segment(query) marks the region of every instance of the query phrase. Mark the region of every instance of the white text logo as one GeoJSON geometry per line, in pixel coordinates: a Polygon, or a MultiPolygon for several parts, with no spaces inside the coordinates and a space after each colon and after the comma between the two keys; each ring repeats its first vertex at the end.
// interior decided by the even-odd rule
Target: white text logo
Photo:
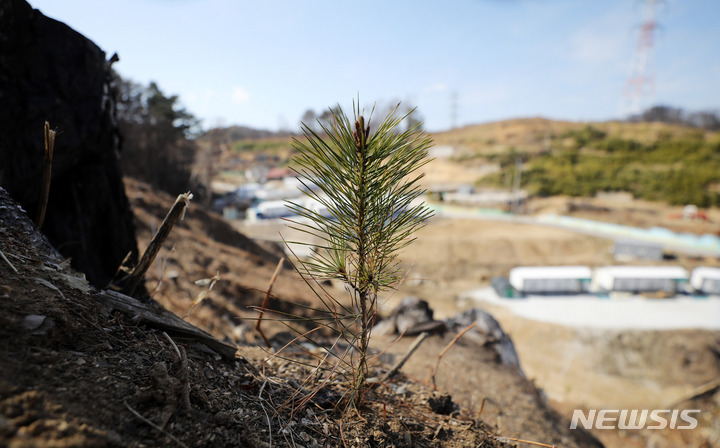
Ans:
{"type": "Polygon", "coordinates": [[[700,410],[616,410],[590,410],[586,413],[581,410],[574,410],[571,422],[570,429],[576,429],[579,423],[585,429],[662,429],[668,428],[673,429],[694,429],[697,425],[697,419],[690,415],[700,413],[700,410]]]}

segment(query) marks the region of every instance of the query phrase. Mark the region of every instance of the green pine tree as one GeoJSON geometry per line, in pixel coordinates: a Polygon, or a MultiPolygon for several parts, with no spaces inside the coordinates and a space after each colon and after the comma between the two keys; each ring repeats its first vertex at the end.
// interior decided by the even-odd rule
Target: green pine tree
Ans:
{"type": "Polygon", "coordinates": [[[413,112],[401,116],[394,110],[371,132],[372,112],[366,123],[359,106],[354,105],[352,122],[339,107],[331,109],[331,120],[317,122],[322,131],[316,132],[316,127],[303,123],[304,140],[296,139],[293,146],[300,152],[294,159],[295,169],[304,185],[306,194],[327,208],[331,217],[298,203],[289,203],[296,214],[307,219],[293,221],[292,227],[312,235],[322,242],[311,258],[300,263],[297,270],[310,280],[338,279],[344,283],[351,296],[351,305],[317,294],[323,301],[328,318],[340,326],[335,328],[350,347],[343,359],[350,377],[350,386],[345,400],[346,410],[356,408],[363,401],[368,373],[367,352],[371,329],[377,312],[378,294],[382,291],[396,286],[401,277],[397,259],[398,251],[414,241],[413,233],[433,214],[424,204],[414,203],[425,192],[418,184],[423,175],[417,171],[428,162],[427,152],[433,141],[421,131],[421,123],[416,122],[402,133],[400,124],[413,112]],[[309,188],[311,183],[319,187],[315,190],[309,188]]]}

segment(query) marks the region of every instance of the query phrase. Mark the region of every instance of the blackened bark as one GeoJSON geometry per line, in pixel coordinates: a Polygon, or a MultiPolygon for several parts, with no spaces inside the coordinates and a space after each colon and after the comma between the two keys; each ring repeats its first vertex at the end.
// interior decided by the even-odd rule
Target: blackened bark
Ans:
{"type": "Polygon", "coordinates": [[[46,17],[23,0],[3,0],[0,4],[0,185],[31,214],[37,209],[41,191],[43,156],[43,124],[47,120],[58,133],[54,152],[50,193],[45,222],[42,229],[50,241],[64,256],[72,258],[73,267],[85,273],[92,284],[100,288],[106,287],[126,254],[131,251],[137,258],[137,246],[129,203],[125,193],[118,161],[119,137],[115,114],[115,99],[110,84],[110,66],[103,51],[92,42],[63,23],[46,17]]]}

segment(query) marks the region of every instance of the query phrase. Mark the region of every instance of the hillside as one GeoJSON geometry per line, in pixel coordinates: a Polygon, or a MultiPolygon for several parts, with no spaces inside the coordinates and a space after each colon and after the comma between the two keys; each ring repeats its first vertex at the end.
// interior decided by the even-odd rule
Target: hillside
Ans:
{"type": "MultiPolygon", "coordinates": [[[[520,152],[535,154],[542,152],[548,140],[571,131],[579,131],[589,125],[611,136],[624,139],[634,139],[642,143],[655,142],[662,134],[681,137],[704,132],[692,127],[656,122],[623,122],[619,121],[599,122],[578,122],[558,121],[539,117],[513,119],[468,126],[433,134],[436,145],[449,145],[457,147],[462,154],[488,155],[506,152],[513,148],[520,152]]],[[[707,132],[716,142],[720,137],[717,132],[707,132]]]]}
{"type": "Polygon", "coordinates": [[[528,190],[531,195],[543,197],[562,195],[585,197],[607,192],[630,192],[634,197],[655,201],[662,201],[677,205],[693,204],[701,207],[720,206],[720,133],[688,127],[658,123],[633,123],[623,122],[577,123],[559,122],[537,118],[499,122],[469,127],[435,135],[437,144],[454,148],[449,160],[469,167],[484,168],[487,175],[477,176],[474,183],[484,187],[507,188],[513,184],[517,175],[521,176],[520,187],[528,190]],[[517,162],[521,162],[521,172],[517,173],[517,162]]]}
{"type": "MultiPolygon", "coordinates": [[[[574,447],[600,446],[583,431],[568,431],[568,423],[548,407],[541,395],[517,370],[501,365],[492,348],[466,341],[453,348],[453,356],[473,360],[468,369],[484,365],[483,383],[493,397],[503,397],[503,425],[482,422],[486,415],[460,408],[448,415],[435,412],[429,402],[444,395],[429,388],[424,378],[404,375],[376,386],[361,417],[344,422],[329,410],[338,399],[341,383],[332,382],[303,405],[294,399],[299,391],[304,395],[322,380],[311,374],[302,355],[261,349],[249,331],[250,305],[257,304],[277,261],[272,248],[264,249],[231,230],[221,220],[193,204],[182,224],[174,230],[146,285],[157,301],[183,316],[191,300],[202,288],[193,281],[220,272],[222,278],[209,296],[187,318],[238,349],[235,359],[222,358],[190,336],[159,327],[144,315],[121,312],[97,298],[102,296],[53,251],[19,208],[0,191],[0,249],[6,259],[0,265],[2,303],[0,308],[0,444],[13,447],[90,446],[336,446],[363,447],[380,446],[485,447],[504,446],[515,437],[574,447]]],[[[136,214],[141,244],[175,198],[150,191],[146,186],[128,179],[128,194],[136,214]]],[[[289,270],[280,276],[273,294],[298,301],[312,301],[289,270]]],[[[432,363],[453,334],[431,337],[424,351],[412,357],[415,362],[432,363]]],[[[395,345],[374,367],[376,374],[384,371],[402,354],[403,345],[380,339],[379,348],[395,345]]],[[[279,325],[266,325],[269,337],[280,329],[279,325]]]]}
{"type": "MultiPolygon", "coordinates": [[[[205,329],[220,338],[228,338],[236,342],[255,343],[255,334],[247,331],[255,322],[242,319],[256,317],[257,313],[249,307],[261,305],[270,279],[282,253],[276,246],[261,247],[248,238],[232,229],[226,222],[202,208],[200,204],[192,203],[185,219],[177,225],[166,241],[155,263],[146,276],[146,285],[154,300],[179,316],[185,316],[192,302],[207,287],[196,285],[197,281],[218,275],[220,279],[203,303],[192,311],[186,320],[205,329]]],[[[151,190],[147,185],[130,178],[125,178],[126,191],[135,215],[135,225],[140,247],[146,247],[174,199],[169,195],[151,190]]],[[[273,287],[275,294],[302,302],[311,300],[311,293],[288,265],[273,287]]],[[[282,304],[274,300],[270,305],[278,309],[282,304]]]]}
{"type": "MultiPolygon", "coordinates": [[[[197,204],[192,204],[184,221],[174,230],[149,274],[147,285],[156,301],[184,317],[192,301],[204,288],[194,282],[220,274],[221,281],[187,319],[221,339],[238,347],[239,358],[228,362],[189,341],[99,306],[84,282],[34,236],[4,214],[0,249],[12,263],[0,263],[3,299],[0,362],[0,409],[4,424],[0,440],[10,446],[126,446],[132,443],[169,444],[172,436],[190,446],[266,446],[272,436],[274,446],[300,445],[300,440],[333,446],[467,446],[500,446],[495,435],[564,446],[599,446],[583,432],[568,431],[568,416],[558,415],[535,385],[516,370],[499,363],[491,347],[462,337],[442,361],[438,384],[462,409],[451,417],[434,414],[427,405],[435,393],[427,384],[427,371],[453,335],[433,336],[410,360],[402,377],[380,388],[367,409],[368,422],[344,426],[319,406],[301,418],[282,405],[309,374],[302,367],[263,350],[252,328],[255,311],[247,307],[260,304],[280,252],[273,246],[258,246],[197,204]],[[175,388],[189,384],[189,411],[175,388]],[[187,351],[187,368],[175,353],[173,343],[187,351]],[[281,411],[268,427],[266,413],[273,408],[281,411]],[[158,425],[167,420],[161,432],[146,421],[158,425]],[[482,413],[478,403],[487,400],[482,413]]],[[[458,237],[452,264],[445,267],[438,257],[448,233],[441,221],[426,230],[437,240],[435,249],[423,245],[427,235],[420,235],[419,251],[428,251],[415,267],[425,270],[431,289],[416,282],[412,293],[430,294],[431,304],[442,308],[441,317],[452,314],[452,308],[441,304],[467,285],[477,284],[477,273],[471,268],[456,269],[472,258],[460,250],[468,246],[458,237]],[[425,261],[440,262],[433,267],[425,261]]],[[[135,213],[140,245],[144,247],[174,198],[151,190],[144,184],[126,178],[127,192],[135,213]]],[[[540,246],[532,239],[547,234],[534,230],[509,254],[521,261],[528,257],[563,256],[554,250],[565,237],[556,231],[551,242],[540,246]]],[[[308,303],[314,300],[290,269],[284,270],[274,287],[274,295],[308,303]]],[[[375,347],[387,353],[376,367],[380,372],[401,355],[411,340],[377,337],[375,347]]],[[[478,238],[506,246],[514,230],[505,228],[505,240],[485,231],[477,233],[469,223],[458,223],[466,228],[448,232],[453,235],[478,238]]],[[[542,353],[544,332],[525,323],[512,329],[525,344],[536,344],[535,353],[542,353]]],[[[480,262],[495,264],[506,248],[478,248],[480,262]]],[[[285,328],[266,321],[265,329],[270,337],[285,328]]],[[[7,206],[0,209],[17,221],[21,212],[7,206]]],[[[533,369],[548,362],[527,357],[533,369]]],[[[611,356],[615,356],[613,347],[596,356],[611,356]]],[[[601,249],[601,245],[591,245],[589,256],[601,249]]],[[[566,250],[582,245],[569,241],[566,250]]],[[[282,307],[284,302],[273,301],[271,307],[282,307]]],[[[502,317],[517,324],[516,317],[502,317]]],[[[566,380],[549,376],[552,382],[566,380]]],[[[556,404],[562,410],[568,403],[556,404]]]]}
{"type": "MultiPolygon", "coordinates": [[[[203,304],[194,310],[188,320],[220,337],[240,345],[262,345],[262,340],[252,328],[255,320],[241,320],[240,317],[252,319],[258,314],[248,306],[259,306],[276,262],[275,258],[257,261],[255,244],[237,232],[234,237],[242,240],[242,248],[224,244],[217,240],[228,240],[227,224],[218,217],[192,205],[184,223],[170,237],[166,246],[175,248],[166,254],[165,277],[170,273],[174,281],[164,280],[154,299],[182,317],[195,296],[203,289],[192,281],[214,275],[219,269],[222,279],[203,304]],[[217,230],[206,232],[212,226],[217,230]]],[[[439,376],[440,387],[451,391],[463,407],[476,412],[479,401],[485,396],[493,403],[503,402],[501,413],[494,405],[488,404],[488,424],[494,427],[500,423],[496,414],[513,415],[512,419],[503,419],[502,434],[549,443],[560,443],[564,446],[595,446],[593,441],[581,433],[567,432],[567,422],[550,408],[532,384],[517,371],[497,363],[496,356],[491,350],[481,349],[473,342],[459,344],[444,364],[456,376],[459,360],[464,359],[463,368],[470,372],[481,366],[483,371],[459,388],[453,377],[439,376]],[[474,389],[473,400],[467,401],[468,389],[474,389]]],[[[162,216],[162,204],[172,203],[172,198],[165,194],[148,191],[144,184],[126,178],[126,189],[137,218],[138,236],[141,246],[149,240],[151,223],[162,216]]],[[[454,334],[430,337],[424,344],[424,350],[413,355],[408,367],[413,369],[410,378],[419,383],[426,383],[427,366],[434,364],[438,355],[454,334]]],[[[303,282],[288,266],[279,277],[273,288],[273,295],[312,304],[318,303],[303,282]]],[[[386,336],[377,336],[373,345],[392,359],[402,356],[412,337],[397,341],[386,336]]],[[[158,261],[158,268],[149,273],[147,287],[152,291],[160,279],[161,267],[158,261]]],[[[266,322],[268,336],[286,329],[277,324],[266,322]]],[[[273,301],[268,308],[283,306],[285,302],[273,301]]],[[[386,306],[382,311],[383,315],[390,314],[386,306]]],[[[440,303],[433,301],[433,306],[441,307],[440,303]]]]}
{"type": "MultiPolygon", "coordinates": [[[[694,330],[643,332],[590,332],[582,328],[558,327],[522,318],[499,308],[485,308],[494,313],[516,343],[525,372],[550,399],[554,409],[569,419],[574,409],[664,406],[717,377],[718,332],[694,330]]],[[[585,161],[612,162],[623,168],[623,160],[633,160],[626,165],[637,169],[638,177],[680,168],[693,173],[697,165],[716,159],[719,134],[682,126],[657,123],[567,123],[536,118],[485,124],[434,135],[438,155],[425,169],[425,186],[463,183],[504,188],[511,185],[516,157],[523,161],[524,188],[531,188],[538,178],[554,178],[539,173],[535,179],[529,174],[538,160],[550,170],[564,157],[566,170],[553,179],[567,179],[569,185],[578,185],[585,161]],[[647,156],[653,157],[653,164],[641,162],[647,156]]],[[[406,296],[426,298],[439,316],[448,317],[473,304],[457,302],[458,296],[519,265],[611,265],[617,262],[612,257],[613,241],[545,226],[478,219],[453,219],[438,217],[417,233],[418,239],[400,258],[410,273],[399,292],[387,298],[383,312],[387,313],[406,296]]],[[[616,191],[578,195],[572,192],[544,197],[536,191],[524,209],[529,217],[550,213],[646,228],[657,227],[700,235],[708,233],[717,234],[720,211],[716,206],[703,210],[708,219],[681,219],[685,201],[673,206],[657,197],[647,200],[616,191]]],[[[682,405],[704,410],[699,430],[684,432],[671,431],[657,432],[597,431],[593,434],[609,446],[691,446],[706,443],[713,447],[718,441],[712,422],[717,414],[717,392],[712,392],[682,405]]],[[[491,398],[482,375],[470,375],[472,354],[455,356],[448,366],[448,381],[442,386],[459,392],[466,406],[477,409],[481,397],[491,398]]],[[[689,269],[699,266],[720,266],[720,260],[711,256],[693,256],[667,251],[666,259],[656,264],[679,265],[689,269]]],[[[503,413],[505,403],[501,396],[494,405],[487,401],[483,413],[502,429],[507,421],[503,413]]],[[[422,379],[433,362],[423,357],[409,361],[407,371],[422,379]]],[[[272,223],[242,227],[264,238],[278,231],[272,223]]],[[[702,188],[690,185],[689,190],[702,192],[702,188]]],[[[609,173],[601,177],[611,180],[617,177],[609,173]]],[[[521,423],[533,425],[529,418],[521,423]]],[[[407,346],[407,340],[396,345],[407,346]]]]}
{"type": "MultiPolygon", "coordinates": [[[[608,192],[628,192],[636,198],[679,205],[693,204],[701,207],[720,206],[720,132],[658,122],[622,122],[618,121],[589,123],[556,121],[538,117],[507,120],[470,126],[433,134],[435,159],[425,169],[424,185],[429,188],[447,185],[469,184],[484,188],[510,189],[516,174],[516,162],[521,161],[520,186],[534,197],[564,196],[589,197],[608,192]]],[[[213,167],[214,180],[237,184],[248,180],[246,173],[257,169],[288,165],[293,153],[290,138],[271,137],[234,139],[232,133],[217,131],[198,140],[205,151],[214,151],[219,159],[213,167]]]]}

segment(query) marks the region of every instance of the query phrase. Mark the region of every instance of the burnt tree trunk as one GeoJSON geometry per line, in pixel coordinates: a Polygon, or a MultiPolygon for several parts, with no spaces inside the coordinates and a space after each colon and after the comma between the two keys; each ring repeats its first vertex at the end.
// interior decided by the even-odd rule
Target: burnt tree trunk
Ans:
{"type": "Polygon", "coordinates": [[[115,99],[110,83],[110,63],[106,61],[105,53],[92,42],[63,23],[46,17],[23,0],[3,0],[0,4],[0,185],[32,215],[38,208],[41,192],[43,157],[43,125],[46,119],[57,133],[53,159],[51,187],[45,222],[42,229],[50,241],[64,256],[72,258],[73,267],[85,273],[92,284],[100,288],[107,286],[126,254],[132,252],[137,258],[137,247],[130,206],[124,190],[118,159],[120,141],[115,116],[115,99]]]}

